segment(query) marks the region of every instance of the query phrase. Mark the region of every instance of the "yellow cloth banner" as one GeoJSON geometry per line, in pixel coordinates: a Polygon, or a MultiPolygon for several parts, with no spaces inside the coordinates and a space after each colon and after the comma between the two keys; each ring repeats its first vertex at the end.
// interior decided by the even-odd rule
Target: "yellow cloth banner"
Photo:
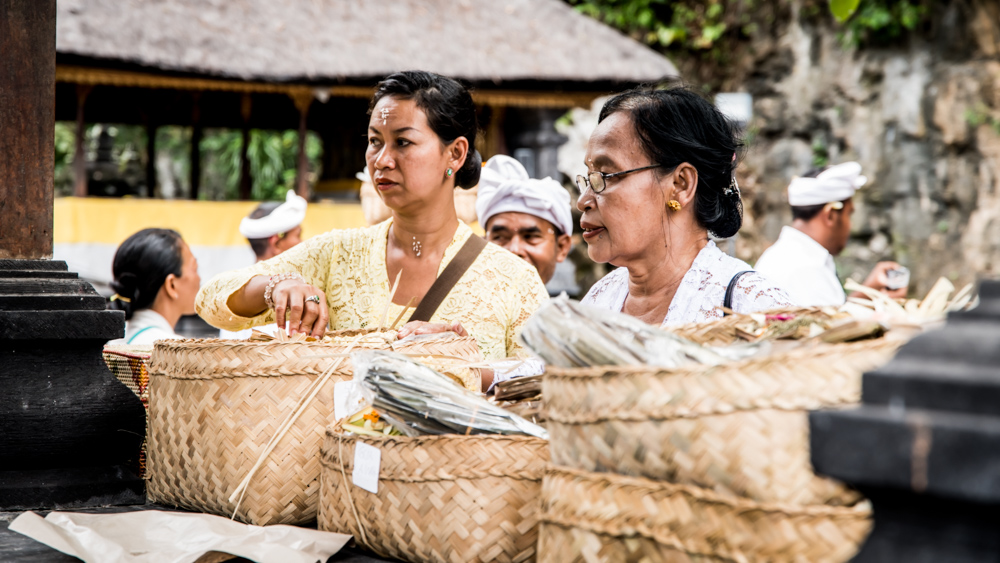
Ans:
{"type": "MultiPolygon", "coordinates": [[[[252,201],[229,202],[149,199],[139,198],[86,198],[64,197],[54,201],[54,243],[102,243],[117,246],[129,236],[145,228],[169,228],[178,231],[190,246],[246,246],[248,241],[239,233],[239,222],[260,203],[252,201]]],[[[309,204],[303,225],[303,238],[308,238],[333,229],[355,228],[367,226],[359,203],[338,203],[320,202],[309,204]]]]}

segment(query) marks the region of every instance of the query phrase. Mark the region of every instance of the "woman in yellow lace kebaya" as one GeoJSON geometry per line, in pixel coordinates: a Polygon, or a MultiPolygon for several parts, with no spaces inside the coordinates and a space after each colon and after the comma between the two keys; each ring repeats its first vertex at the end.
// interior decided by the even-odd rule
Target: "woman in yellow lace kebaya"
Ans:
{"type": "MultiPolygon", "coordinates": [[[[289,331],[321,335],[328,322],[331,329],[377,328],[390,297],[390,280],[400,280],[388,310],[389,323],[409,304],[415,307],[473,232],[455,216],[453,187],[471,188],[478,183],[482,162],[474,146],[477,127],[475,108],[469,92],[454,80],[426,72],[401,72],[388,77],[379,84],[371,104],[366,160],[375,187],[393,215],[388,221],[365,229],[335,230],[315,237],[278,256],[242,270],[219,274],[200,290],[196,303],[198,313],[213,326],[235,331],[272,322],[287,315],[289,331]]],[[[498,245],[487,245],[426,323],[412,322],[400,329],[400,336],[449,330],[475,337],[487,360],[514,356],[521,350],[515,338],[524,322],[548,296],[535,269],[498,245]]]]}

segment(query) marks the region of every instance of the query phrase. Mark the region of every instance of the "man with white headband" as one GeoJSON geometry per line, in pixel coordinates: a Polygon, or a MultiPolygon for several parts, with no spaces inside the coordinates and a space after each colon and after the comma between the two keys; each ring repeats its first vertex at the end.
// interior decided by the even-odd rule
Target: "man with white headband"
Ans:
{"type": "Polygon", "coordinates": [[[565,260],[571,248],[571,237],[573,226],[569,193],[559,182],[550,178],[530,179],[524,167],[514,158],[498,154],[487,161],[482,171],[476,204],[476,210],[480,225],[484,228],[487,240],[505,248],[533,265],[544,283],[548,283],[554,275],[556,264],[565,260]]]}
{"type": "MultiPolygon", "coordinates": [[[[305,217],[307,201],[290,190],[287,193],[285,202],[263,202],[241,221],[239,231],[247,239],[259,262],[272,258],[302,242],[302,231],[301,224],[305,217]]],[[[252,329],[233,332],[222,329],[219,338],[244,340],[252,336],[252,329]]],[[[256,328],[269,334],[274,334],[277,328],[275,323],[256,328]]]]}
{"type": "MultiPolygon", "coordinates": [[[[867,178],[861,174],[861,166],[856,162],[846,162],[793,179],[788,188],[788,197],[792,210],[793,224],[783,228],[777,241],[765,251],[755,265],[755,270],[785,288],[793,303],[800,306],[842,305],[847,298],[835,268],[834,257],[845,248],[850,235],[854,193],[867,183],[867,178]]],[[[887,271],[900,268],[896,262],[879,262],[862,285],[886,292],[892,298],[905,297],[906,288],[889,291],[887,271]]]]}
{"type": "Polygon", "coordinates": [[[300,243],[302,231],[301,224],[304,220],[307,206],[307,201],[289,189],[284,203],[272,202],[263,202],[248,216],[241,221],[239,228],[241,234],[247,238],[259,262],[276,256],[300,243]]]}

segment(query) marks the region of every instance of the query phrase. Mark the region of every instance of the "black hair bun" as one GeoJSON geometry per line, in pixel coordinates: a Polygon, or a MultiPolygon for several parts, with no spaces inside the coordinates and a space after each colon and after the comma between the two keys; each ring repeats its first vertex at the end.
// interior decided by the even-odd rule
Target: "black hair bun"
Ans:
{"type": "Polygon", "coordinates": [[[739,192],[728,194],[722,194],[718,200],[718,211],[716,219],[706,226],[711,233],[718,238],[729,238],[736,235],[742,226],[743,216],[743,207],[739,192]]]}
{"type": "Polygon", "coordinates": [[[467,157],[463,166],[456,174],[455,179],[456,186],[466,190],[471,189],[479,184],[482,168],[482,158],[480,154],[477,150],[473,150],[467,157]]]}

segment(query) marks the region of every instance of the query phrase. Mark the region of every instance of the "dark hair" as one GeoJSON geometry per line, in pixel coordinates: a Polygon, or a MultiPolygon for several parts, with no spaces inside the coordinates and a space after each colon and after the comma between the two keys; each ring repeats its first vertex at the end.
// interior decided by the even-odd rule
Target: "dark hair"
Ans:
{"type": "MultiPolygon", "coordinates": [[[[252,219],[259,219],[270,215],[282,202],[272,201],[261,203],[258,207],[253,210],[249,216],[252,219]]],[[[263,257],[267,253],[269,237],[265,238],[247,239],[253,251],[258,259],[263,257]]]]}
{"type": "MultiPolygon", "coordinates": [[[[811,221],[815,217],[826,207],[827,203],[804,206],[791,206],[793,220],[811,221]]],[[[816,178],[822,172],[831,166],[825,166],[818,168],[812,168],[801,176],[808,178],[816,178]]],[[[846,200],[842,203],[846,204],[846,200]]]]}
{"type": "Polygon", "coordinates": [[[445,144],[450,143],[459,137],[465,137],[470,145],[464,164],[455,174],[455,184],[464,189],[471,189],[479,183],[482,165],[481,156],[475,148],[475,144],[478,127],[476,109],[469,90],[457,81],[447,77],[424,71],[405,71],[392,74],[380,82],[370,103],[368,114],[372,112],[379,101],[386,96],[404,100],[412,100],[425,112],[430,127],[445,144]]]}
{"type": "Polygon", "coordinates": [[[694,166],[698,173],[694,210],[697,222],[718,237],[725,238],[735,235],[742,225],[743,208],[738,190],[730,190],[734,173],[744,147],[737,125],[726,118],[714,105],[687,87],[680,86],[661,90],[642,87],[618,94],[605,103],[599,116],[599,123],[614,113],[623,112],[629,115],[644,150],[653,163],[661,165],[669,172],[685,161],[694,166]]]}
{"type": "Polygon", "coordinates": [[[128,237],[118,248],[113,259],[113,280],[110,285],[119,297],[130,300],[114,299],[109,307],[125,311],[126,319],[130,319],[136,311],[150,307],[169,274],[173,274],[179,278],[182,274],[182,238],[176,231],[169,229],[150,228],[142,230],[128,237]]]}

